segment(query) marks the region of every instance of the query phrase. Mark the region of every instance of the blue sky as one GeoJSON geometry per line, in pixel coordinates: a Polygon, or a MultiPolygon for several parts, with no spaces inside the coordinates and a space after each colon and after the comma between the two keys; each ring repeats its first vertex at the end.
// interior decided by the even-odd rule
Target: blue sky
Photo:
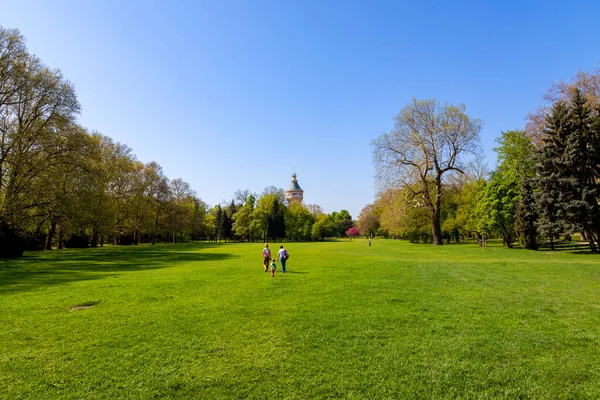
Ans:
{"type": "Polygon", "coordinates": [[[482,144],[490,166],[495,164],[494,141],[501,131],[523,128],[526,115],[539,105],[540,97],[554,82],[570,79],[579,70],[591,70],[600,60],[598,29],[600,2],[594,1],[243,1],[52,1],[2,0],[0,22],[4,28],[18,28],[27,39],[28,49],[52,68],[59,68],[75,86],[83,109],[78,122],[130,146],[141,162],[158,161],[169,178],[183,178],[210,206],[230,199],[237,188],[260,192],[267,186],[288,187],[294,168],[308,203],[321,205],[327,213],[347,209],[355,219],[364,205],[373,201],[375,193],[370,141],[393,127],[393,118],[413,97],[465,104],[469,115],[483,119],[482,144]]]}

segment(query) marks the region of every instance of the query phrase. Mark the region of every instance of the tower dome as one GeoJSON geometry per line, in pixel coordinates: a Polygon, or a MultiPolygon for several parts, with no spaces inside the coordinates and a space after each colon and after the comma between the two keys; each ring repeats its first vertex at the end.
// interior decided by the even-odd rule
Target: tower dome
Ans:
{"type": "Polygon", "coordinates": [[[286,192],[286,197],[287,201],[291,204],[293,202],[301,203],[303,199],[303,191],[299,186],[296,173],[294,172],[292,176],[292,180],[289,188],[286,192]]]}

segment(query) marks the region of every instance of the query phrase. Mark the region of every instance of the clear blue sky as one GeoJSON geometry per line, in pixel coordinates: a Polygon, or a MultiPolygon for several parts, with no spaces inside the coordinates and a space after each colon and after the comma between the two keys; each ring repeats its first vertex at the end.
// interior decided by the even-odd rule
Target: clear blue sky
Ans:
{"type": "Polygon", "coordinates": [[[598,66],[600,51],[598,23],[600,1],[303,1],[126,1],[57,1],[1,0],[0,26],[19,29],[27,40],[29,50],[74,83],[82,106],[79,123],[128,145],[142,162],[159,161],[168,177],[185,179],[210,206],[231,198],[236,188],[260,192],[268,185],[287,188],[295,168],[307,203],[321,205],[327,213],[347,209],[355,219],[363,206],[375,198],[370,146],[371,139],[393,128],[393,118],[413,97],[465,104],[469,115],[484,119],[482,142],[490,166],[495,164],[494,141],[501,131],[522,128],[526,114],[538,105],[541,96],[553,82],[570,79],[576,72],[598,66]]]}

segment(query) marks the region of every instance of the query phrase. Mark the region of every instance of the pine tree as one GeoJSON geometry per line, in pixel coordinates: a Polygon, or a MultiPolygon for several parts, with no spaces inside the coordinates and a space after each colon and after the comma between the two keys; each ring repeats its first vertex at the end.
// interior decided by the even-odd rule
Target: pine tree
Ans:
{"type": "Polygon", "coordinates": [[[215,221],[216,228],[216,238],[217,242],[224,238],[224,214],[222,209],[220,205],[216,205],[216,223],[215,221]]]}
{"type": "Polygon", "coordinates": [[[537,155],[537,175],[535,182],[538,191],[534,194],[539,214],[537,225],[538,230],[541,235],[549,238],[551,249],[554,249],[554,240],[563,230],[563,217],[560,205],[563,195],[561,184],[564,179],[564,169],[562,158],[564,151],[564,127],[567,119],[568,109],[565,103],[560,102],[555,105],[546,120],[544,144],[537,155]]]}
{"type": "Polygon", "coordinates": [[[274,240],[281,239],[285,237],[285,225],[284,210],[282,204],[276,199],[274,199],[272,208],[269,214],[268,229],[268,236],[274,240]]]}
{"type": "Polygon", "coordinates": [[[223,237],[232,241],[234,240],[233,223],[233,216],[237,210],[237,208],[233,200],[232,200],[230,204],[224,213],[223,230],[223,237]]]}
{"type": "Polygon", "coordinates": [[[591,110],[579,91],[574,90],[569,101],[556,103],[547,119],[544,143],[539,155],[537,184],[539,192],[536,197],[539,204],[540,218],[538,225],[540,232],[550,237],[552,246],[554,237],[564,230],[571,232],[581,232],[587,239],[592,252],[597,252],[600,244],[600,206],[598,202],[600,198],[600,118],[598,110],[591,110]]]}
{"type": "Polygon", "coordinates": [[[597,252],[598,235],[600,216],[600,208],[597,201],[600,197],[599,182],[600,175],[596,172],[599,165],[597,149],[595,145],[598,139],[598,116],[593,114],[579,90],[575,90],[572,95],[570,103],[568,131],[565,139],[564,160],[566,177],[564,183],[565,196],[563,200],[563,204],[567,228],[572,231],[581,231],[587,237],[592,252],[597,252]]]}

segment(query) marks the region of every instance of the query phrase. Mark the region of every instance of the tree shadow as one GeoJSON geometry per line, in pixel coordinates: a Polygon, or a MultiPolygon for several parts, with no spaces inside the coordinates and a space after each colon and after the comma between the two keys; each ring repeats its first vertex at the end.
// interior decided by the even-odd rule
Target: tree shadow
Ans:
{"type": "Polygon", "coordinates": [[[43,251],[27,253],[22,258],[7,260],[0,260],[0,294],[15,291],[32,290],[49,286],[79,281],[100,279],[128,272],[174,267],[179,263],[218,261],[238,257],[231,254],[207,252],[203,251],[217,246],[204,245],[191,245],[129,246],[114,246],[99,248],[55,250],[48,252],[43,251]]]}
{"type": "Polygon", "coordinates": [[[538,250],[542,252],[566,252],[574,254],[593,254],[589,245],[587,242],[565,241],[559,241],[554,243],[554,250],[551,249],[549,242],[545,242],[540,245],[538,250]]]}

